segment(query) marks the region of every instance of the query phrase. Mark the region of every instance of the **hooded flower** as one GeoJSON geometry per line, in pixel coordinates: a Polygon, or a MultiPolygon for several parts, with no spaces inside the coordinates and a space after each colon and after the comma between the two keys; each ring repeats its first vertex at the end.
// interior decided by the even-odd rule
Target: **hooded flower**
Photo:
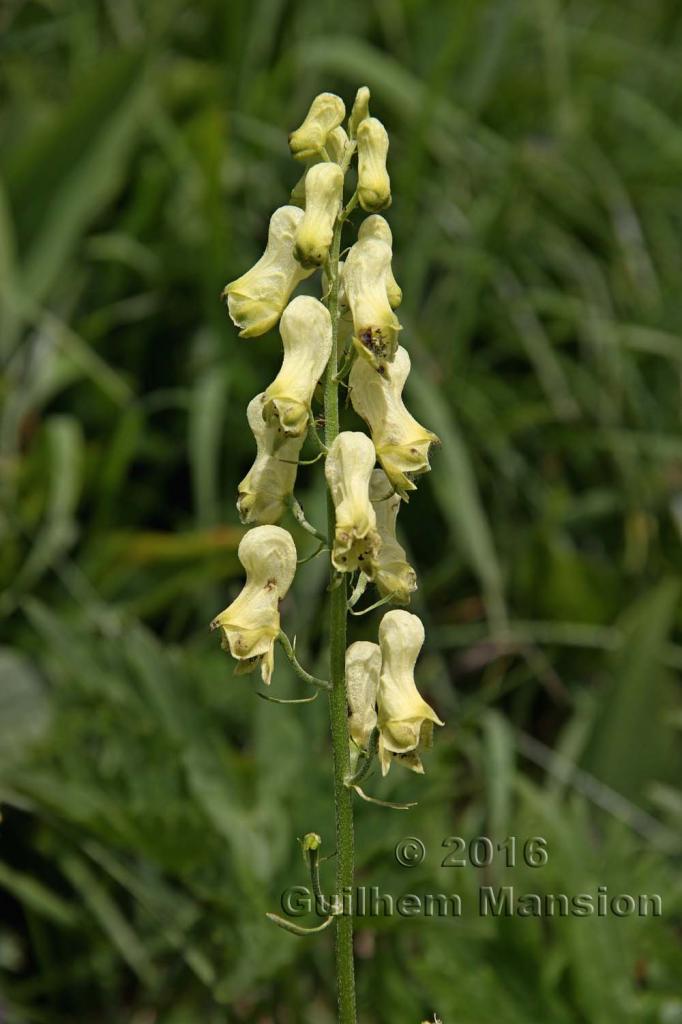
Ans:
{"type": "MultiPolygon", "coordinates": [[[[363,221],[358,231],[358,239],[362,240],[372,238],[386,243],[392,250],[393,238],[389,223],[379,214],[373,214],[363,221]]],[[[393,309],[397,308],[402,302],[402,291],[395,279],[390,265],[386,275],[386,287],[388,300],[393,309]]]]}
{"type": "Polygon", "coordinates": [[[239,596],[211,622],[211,629],[219,629],[221,633],[221,646],[238,660],[237,673],[250,672],[259,665],[263,681],[269,686],[274,665],[274,644],[280,629],[279,603],[286,594],[295,576],[297,552],[290,534],[278,526],[266,525],[256,527],[245,534],[238,548],[238,557],[246,573],[246,581],[239,596]]]}
{"type": "Polygon", "coordinates": [[[362,121],[369,117],[369,111],[370,91],[368,87],[362,86],[357,91],[355,99],[348,122],[349,133],[352,139],[356,139],[358,128],[362,121]]]}
{"type": "Polygon", "coordinates": [[[444,724],[419,694],[414,679],[414,667],[424,640],[424,627],[418,617],[403,610],[395,610],[384,615],[379,628],[379,637],[382,659],[378,696],[379,755],[383,776],[388,773],[393,758],[397,758],[407,767],[416,772],[424,773],[417,747],[431,747],[434,724],[444,724]]]}
{"type": "Polygon", "coordinates": [[[438,437],[419,424],[406,408],[402,399],[402,391],[410,370],[410,359],[406,349],[399,347],[391,369],[390,380],[376,373],[366,361],[356,359],[349,377],[350,395],[353,408],[369,425],[379,461],[397,492],[407,501],[407,492],[416,489],[411,477],[430,470],[429,447],[440,442],[438,437]]]}
{"type": "Polygon", "coordinates": [[[383,470],[375,469],[370,480],[369,495],[376,514],[377,529],[381,539],[381,546],[377,557],[375,583],[382,597],[390,595],[395,603],[407,605],[410,601],[410,596],[417,588],[416,573],[407,561],[405,551],[396,538],[396,521],[401,501],[400,496],[396,493],[383,470]]]}
{"type": "Polygon", "coordinates": [[[381,665],[381,651],[377,644],[365,641],[358,641],[348,646],[345,657],[345,673],[349,712],[348,725],[351,738],[362,750],[367,748],[370,736],[377,723],[376,703],[381,665]]]}
{"type": "Polygon", "coordinates": [[[335,508],[335,534],[332,552],[332,563],[339,572],[349,572],[360,569],[373,580],[375,561],[381,541],[376,530],[376,516],[370,501],[368,491],[370,477],[375,464],[376,454],[371,440],[364,433],[344,431],[340,433],[330,447],[326,458],[325,473],[335,508]]]}
{"type": "Polygon", "coordinates": [[[342,123],[345,115],[345,106],[340,97],[330,93],[322,93],[315,97],[301,126],[289,135],[289,145],[292,155],[298,160],[307,160],[317,155],[326,144],[329,134],[342,123]]]}
{"type": "MultiPolygon", "coordinates": [[[[338,165],[342,163],[348,143],[348,136],[343,127],[339,126],[328,135],[325,148],[331,161],[338,165]]],[[[292,204],[304,208],[306,204],[305,184],[309,168],[324,161],[324,157],[320,154],[310,159],[307,167],[292,190],[290,200],[292,204]]]]}
{"type": "Polygon", "coordinates": [[[227,285],[222,295],[227,298],[229,315],[236,326],[240,328],[240,337],[252,337],[262,335],[277,323],[293,291],[299,283],[314,272],[314,268],[306,269],[294,258],[294,237],[298,226],[303,217],[303,212],[295,206],[284,206],[274,212],[270,221],[267,245],[264,253],[254,266],[241,277],[227,285]]]}
{"type": "Polygon", "coordinates": [[[266,390],[263,414],[266,422],[277,427],[280,437],[289,438],[303,437],[307,428],[312,394],[329,358],[332,342],[332,328],[330,314],[320,301],[310,296],[298,296],[288,305],[281,318],[280,329],[284,352],[282,365],[275,379],[266,390]]]}
{"type": "Polygon", "coordinates": [[[343,281],[345,296],[352,314],[355,346],[379,373],[387,373],[387,364],[393,361],[398,344],[399,321],[392,309],[388,295],[389,281],[392,277],[391,264],[393,255],[389,244],[374,237],[359,239],[351,248],[343,266],[343,281]]]}
{"type": "Polygon", "coordinates": [[[308,170],[305,181],[305,213],[296,231],[294,254],[297,260],[305,267],[319,267],[328,256],[332,240],[335,221],[339,212],[343,194],[344,173],[336,163],[324,162],[315,165],[308,170]]]}
{"type": "Polygon", "coordinates": [[[293,491],[297,473],[297,463],[304,440],[304,436],[287,439],[282,443],[277,424],[265,423],[263,411],[266,400],[265,394],[258,394],[247,406],[247,419],[256,441],[257,451],[255,460],[248,474],[239,484],[237,506],[241,520],[245,524],[273,524],[279,521],[286,507],[287,501],[293,491]]]}
{"type": "Polygon", "coordinates": [[[391,205],[391,191],[390,180],[386,167],[386,162],[389,145],[388,135],[382,123],[374,117],[368,117],[359,124],[357,131],[358,153],[358,197],[361,207],[367,212],[376,212],[391,205]]]}

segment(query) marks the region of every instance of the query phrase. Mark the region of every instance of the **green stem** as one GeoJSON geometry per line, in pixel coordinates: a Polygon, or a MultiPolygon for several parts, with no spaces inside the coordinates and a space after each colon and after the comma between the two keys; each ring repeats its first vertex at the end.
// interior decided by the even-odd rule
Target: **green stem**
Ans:
{"type": "MultiPolygon", "coordinates": [[[[345,678],[347,591],[345,575],[341,585],[330,588],[330,678],[332,689],[329,697],[333,754],[337,857],[336,872],[336,892],[340,895],[354,883],[354,846],[352,793],[344,783],[350,774],[350,755],[345,678]]],[[[339,433],[338,368],[339,275],[338,270],[341,236],[343,221],[338,219],[335,227],[328,267],[329,292],[327,301],[332,323],[332,349],[326,372],[324,395],[325,429],[325,442],[328,449],[339,433]]],[[[338,1024],[356,1024],[356,1014],[353,945],[353,916],[341,914],[335,918],[338,1024]]],[[[335,513],[331,495],[328,491],[328,536],[331,544],[335,534],[335,513]]],[[[330,562],[330,583],[334,584],[336,575],[330,562]]]]}
{"type": "Polygon", "coordinates": [[[331,691],[331,684],[327,681],[316,677],[307,672],[300,664],[296,657],[294,649],[286,634],[280,630],[277,639],[282,647],[287,658],[298,676],[308,683],[317,687],[331,691]]]}

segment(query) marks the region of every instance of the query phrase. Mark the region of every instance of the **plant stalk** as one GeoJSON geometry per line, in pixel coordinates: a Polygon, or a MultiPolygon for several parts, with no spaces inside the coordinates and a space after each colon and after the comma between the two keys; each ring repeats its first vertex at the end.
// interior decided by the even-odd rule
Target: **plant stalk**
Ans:
{"type": "MultiPolygon", "coordinates": [[[[354,878],[354,844],[352,792],[344,784],[350,773],[350,755],[345,677],[347,595],[346,578],[343,574],[341,585],[333,586],[330,591],[330,679],[332,686],[329,698],[333,755],[337,858],[336,863],[336,892],[339,896],[352,889],[354,878]]],[[[332,348],[326,372],[324,395],[325,442],[328,449],[339,433],[338,362],[338,331],[339,255],[343,221],[340,217],[336,222],[329,258],[329,290],[327,302],[332,324],[332,348]]],[[[356,1013],[353,944],[353,916],[342,914],[335,918],[337,995],[339,1024],[356,1024],[356,1013]]],[[[335,510],[329,491],[327,497],[329,543],[333,542],[335,531],[335,510]]],[[[330,561],[330,581],[335,583],[335,572],[330,561]]]]}

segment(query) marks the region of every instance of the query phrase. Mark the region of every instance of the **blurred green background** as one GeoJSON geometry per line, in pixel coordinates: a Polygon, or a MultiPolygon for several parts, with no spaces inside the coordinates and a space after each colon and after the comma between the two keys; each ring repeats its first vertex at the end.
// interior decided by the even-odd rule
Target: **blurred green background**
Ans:
{"type": "MultiPolygon", "coordinates": [[[[5,0],[0,7],[0,636],[0,1019],[15,1024],[332,1023],[334,1016],[332,935],[296,940],[265,921],[286,886],[306,883],[296,837],[314,828],[334,852],[326,703],[283,708],[257,700],[253,677],[236,677],[206,625],[239,588],[235,488],[254,456],[244,406],[277,371],[277,334],[240,342],[218,293],[260,255],[271,210],[285,203],[301,169],[289,159],[286,138],[319,90],[337,91],[349,103],[362,83],[391,136],[395,270],[406,297],[400,312],[413,362],[408,403],[444,443],[401,520],[402,537],[421,576],[414,608],[428,627],[418,684],[446,721],[421,779],[398,768],[365,787],[380,798],[420,801],[409,815],[360,804],[357,808],[358,881],[392,893],[459,892],[471,900],[480,884],[516,884],[518,891],[660,893],[664,918],[380,919],[358,923],[358,990],[364,1024],[415,1024],[438,1013],[444,1024],[682,1022],[680,729],[682,461],[679,394],[682,383],[682,9],[674,0],[458,0],[378,0],[342,5],[313,0],[5,0]],[[545,868],[441,868],[443,838],[546,836],[550,853],[545,868]],[[403,835],[419,836],[428,850],[421,868],[399,868],[392,849],[403,835]]],[[[282,617],[305,665],[322,673],[324,564],[302,566],[282,617]]],[[[298,493],[312,521],[323,521],[320,466],[300,471],[298,493]]],[[[272,693],[301,695],[280,655],[272,693]]],[[[373,636],[379,612],[353,622],[354,638],[373,636]]],[[[311,539],[288,523],[302,552],[311,539]]]]}

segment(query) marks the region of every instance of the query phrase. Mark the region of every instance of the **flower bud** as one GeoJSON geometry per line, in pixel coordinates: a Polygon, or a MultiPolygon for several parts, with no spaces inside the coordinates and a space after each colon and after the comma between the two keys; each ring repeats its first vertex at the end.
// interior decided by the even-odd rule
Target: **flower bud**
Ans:
{"type": "Polygon", "coordinates": [[[395,610],[384,615],[379,628],[379,641],[382,658],[378,695],[379,756],[383,776],[388,773],[392,759],[396,758],[413,771],[424,773],[417,747],[431,747],[434,724],[444,724],[418,692],[414,679],[414,667],[424,641],[424,627],[418,617],[403,610],[395,610]]]}
{"type": "MultiPolygon", "coordinates": [[[[326,148],[330,160],[339,165],[342,163],[349,137],[343,127],[339,126],[330,133],[327,139],[326,148]]],[[[293,205],[304,208],[306,203],[305,184],[308,170],[313,166],[325,160],[321,154],[309,160],[308,165],[291,192],[290,201],[293,205]]]]}
{"type": "Polygon", "coordinates": [[[383,470],[375,469],[370,480],[369,495],[376,514],[377,529],[381,539],[381,546],[377,557],[375,583],[382,597],[390,595],[395,603],[406,604],[410,603],[410,596],[417,588],[416,573],[407,561],[405,551],[396,538],[396,521],[401,501],[400,496],[395,493],[391,484],[383,470]]]}
{"type": "Polygon", "coordinates": [[[229,314],[234,324],[240,328],[239,337],[252,337],[261,335],[277,323],[293,291],[299,283],[313,273],[313,269],[304,269],[294,256],[294,238],[296,230],[304,215],[301,210],[293,206],[284,206],[274,212],[270,221],[267,245],[264,253],[254,266],[242,276],[226,286],[222,295],[227,298],[229,314]]]}
{"type": "Polygon", "coordinates": [[[211,629],[221,630],[221,646],[238,661],[237,673],[249,672],[260,666],[263,682],[269,685],[274,665],[274,644],[280,630],[279,602],[286,595],[295,575],[297,553],[293,540],[287,531],[277,526],[266,525],[256,527],[245,534],[238,548],[238,557],[246,573],[246,581],[239,596],[211,622],[211,629]]]}
{"type": "Polygon", "coordinates": [[[417,489],[411,478],[430,470],[429,451],[431,445],[440,443],[437,435],[423,427],[407,410],[402,400],[402,391],[410,369],[410,356],[403,347],[399,347],[391,367],[390,379],[377,373],[364,360],[355,360],[349,377],[350,397],[354,409],[369,425],[378,458],[387,476],[398,493],[407,501],[407,492],[417,489]]]}
{"type": "MultiPolygon", "coordinates": [[[[378,214],[373,214],[365,219],[360,226],[358,233],[358,240],[373,238],[386,243],[392,250],[393,240],[391,229],[385,218],[378,214]]],[[[402,302],[402,291],[395,279],[390,265],[386,275],[386,287],[388,300],[393,309],[397,308],[402,302]]]]}
{"type": "Polygon", "coordinates": [[[376,456],[371,440],[364,433],[344,431],[340,433],[330,447],[326,458],[325,473],[335,508],[335,532],[331,560],[336,569],[341,572],[350,572],[360,568],[371,580],[374,575],[375,560],[381,540],[376,530],[376,516],[369,499],[368,487],[376,456]]]}
{"type": "Polygon", "coordinates": [[[316,833],[311,832],[304,835],[301,841],[301,847],[304,854],[310,851],[318,851],[322,844],[322,840],[320,835],[316,833]]]}
{"type": "Polygon", "coordinates": [[[389,145],[388,135],[382,123],[377,118],[369,117],[361,121],[357,131],[358,153],[358,197],[361,207],[367,212],[376,212],[391,205],[391,193],[390,180],[386,167],[386,162],[389,145]]]}
{"type": "Polygon", "coordinates": [[[365,641],[358,641],[348,646],[345,657],[345,673],[349,712],[348,724],[350,735],[359,748],[366,749],[372,732],[377,724],[376,702],[381,666],[381,651],[377,644],[365,641]]]}
{"type": "Polygon", "coordinates": [[[398,333],[401,328],[397,317],[391,307],[387,292],[392,256],[391,247],[385,242],[372,237],[359,240],[351,247],[343,267],[343,282],[346,298],[352,313],[354,329],[354,345],[379,373],[386,373],[386,364],[392,362],[398,345],[398,333]]]}
{"type": "Polygon", "coordinates": [[[286,508],[287,502],[293,491],[297,473],[297,463],[304,440],[304,436],[286,439],[282,444],[277,424],[265,423],[263,410],[267,400],[265,394],[258,394],[247,406],[247,420],[256,441],[257,451],[255,460],[247,475],[238,486],[237,506],[242,524],[273,524],[278,522],[286,508]]]}
{"type": "Polygon", "coordinates": [[[318,267],[327,259],[332,241],[334,225],[339,212],[343,194],[344,174],[336,163],[324,162],[311,167],[306,174],[305,187],[305,212],[296,232],[294,254],[297,260],[305,267],[318,267]]]}
{"type": "Polygon", "coordinates": [[[349,134],[352,139],[356,138],[358,128],[362,121],[369,117],[369,109],[370,91],[367,86],[362,86],[357,91],[355,99],[348,122],[349,134]]]}
{"type": "Polygon", "coordinates": [[[328,362],[332,343],[332,328],[330,314],[320,301],[310,296],[297,296],[286,308],[281,318],[280,329],[284,352],[282,365],[275,379],[266,390],[263,414],[266,421],[276,427],[281,437],[294,438],[303,437],[307,429],[311,399],[316,385],[328,362]]]}
{"type": "Polygon", "coordinates": [[[315,97],[301,126],[289,135],[289,145],[292,155],[299,160],[306,160],[318,154],[326,144],[329,134],[336,128],[341,125],[345,115],[345,106],[340,97],[330,93],[322,93],[315,97]]]}

